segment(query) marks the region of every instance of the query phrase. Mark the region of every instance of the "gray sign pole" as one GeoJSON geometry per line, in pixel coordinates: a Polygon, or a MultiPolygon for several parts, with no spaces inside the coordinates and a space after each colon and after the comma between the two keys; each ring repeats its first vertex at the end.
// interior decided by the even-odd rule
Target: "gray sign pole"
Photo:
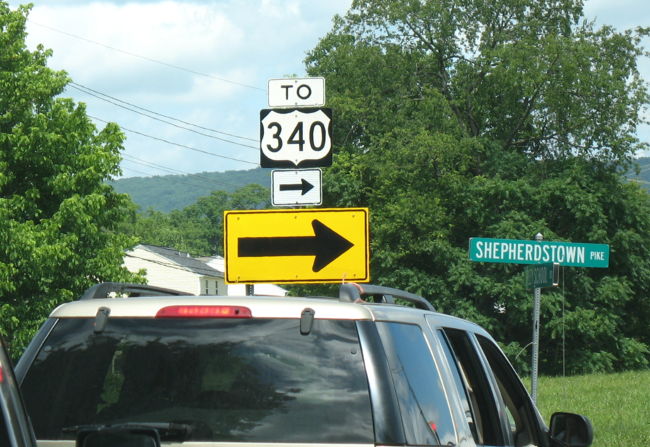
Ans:
{"type": "MultiPolygon", "coordinates": [[[[539,332],[540,318],[541,296],[541,290],[538,286],[534,291],[533,329],[532,363],[531,392],[532,402],[536,404],[537,394],[538,367],[539,355],[539,332]]],[[[543,235],[539,233],[535,236],[535,240],[541,242],[543,239],[543,235]]]]}

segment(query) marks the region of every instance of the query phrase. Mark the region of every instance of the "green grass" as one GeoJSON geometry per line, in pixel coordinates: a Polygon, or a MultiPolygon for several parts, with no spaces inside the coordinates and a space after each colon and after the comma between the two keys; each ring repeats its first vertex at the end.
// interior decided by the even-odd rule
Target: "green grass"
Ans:
{"type": "Polygon", "coordinates": [[[613,447],[650,446],[650,371],[633,371],[624,373],[566,377],[539,377],[537,404],[544,419],[548,425],[552,412],[563,411],[583,414],[590,419],[594,428],[594,447],[613,447]]]}

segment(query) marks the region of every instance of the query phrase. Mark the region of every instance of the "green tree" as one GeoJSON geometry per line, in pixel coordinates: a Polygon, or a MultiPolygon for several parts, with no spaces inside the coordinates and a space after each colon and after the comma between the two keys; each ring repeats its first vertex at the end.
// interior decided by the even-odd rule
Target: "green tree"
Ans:
{"type": "Polygon", "coordinates": [[[619,31],[583,21],[581,0],[441,0],[355,0],[347,16],[335,18],[333,28],[306,57],[309,74],[327,77],[328,103],[334,110],[335,164],[325,175],[325,203],[332,206],[369,206],[371,213],[372,280],[423,294],[442,310],[475,320],[495,333],[524,373],[529,356],[521,355],[531,338],[532,295],[523,288],[523,266],[473,263],[468,260],[469,237],[529,239],[540,231],[546,239],[611,244],[609,269],[564,268],[564,289],[543,293],[541,371],[551,374],[561,371],[563,357],[569,372],[605,371],[650,365],[648,285],[650,270],[650,202],[647,194],[621,176],[631,167],[636,152],[649,146],[634,135],[648,101],[648,91],[637,70],[637,59],[644,54],[640,41],[650,29],[619,31]]]}
{"type": "Polygon", "coordinates": [[[133,240],[115,231],[117,225],[128,213],[129,197],[116,194],[103,182],[118,173],[123,136],[117,125],[109,124],[99,132],[86,115],[84,106],[65,98],[57,98],[69,80],[64,72],[52,70],[46,66],[50,53],[41,46],[30,52],[25,45],[25,24],[29,6],[11,10],[4,1],[0,2],[0,131],[0,330],[12,345],[14,353],[25,346],[41,322],[56,305],[76,297],[87,287],[99,281],[136,279],[121,267],[124,249],[132,244],[133,240]]]}

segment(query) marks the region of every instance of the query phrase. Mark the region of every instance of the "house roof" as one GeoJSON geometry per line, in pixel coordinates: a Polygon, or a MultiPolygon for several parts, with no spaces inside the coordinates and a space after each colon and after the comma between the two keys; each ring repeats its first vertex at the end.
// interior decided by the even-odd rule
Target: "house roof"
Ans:
{"type": "Polygon", "coordinates": [[[211,267],[205,263],[193,257],[188,253],[169,248],[151,245],[141,244],[136,246],[159,255],[181,266],[187,270],[200,275],[216,277],[224,277],[223,273],[211,267]]]}

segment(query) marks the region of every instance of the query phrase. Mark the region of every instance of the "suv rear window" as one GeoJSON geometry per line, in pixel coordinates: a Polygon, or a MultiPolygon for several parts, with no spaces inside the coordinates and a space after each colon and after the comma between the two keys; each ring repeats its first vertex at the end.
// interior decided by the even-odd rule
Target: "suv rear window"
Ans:
{"type": "Polygon", "coordinates": [[[102,333],[93,333],[94,319],[75,318],[58,321],[23,381],[24,396],[38,439],[74,439],[74,434],[65,427],[126,422],[174,422],[191,426],[191,433],[185,441],[230,441],[340,443],[373,443],[374,437],[367,382],[355,322],[316,319],[309,335],[301,335],[299,319],[148,319],[110,318],[102,333]]]}

